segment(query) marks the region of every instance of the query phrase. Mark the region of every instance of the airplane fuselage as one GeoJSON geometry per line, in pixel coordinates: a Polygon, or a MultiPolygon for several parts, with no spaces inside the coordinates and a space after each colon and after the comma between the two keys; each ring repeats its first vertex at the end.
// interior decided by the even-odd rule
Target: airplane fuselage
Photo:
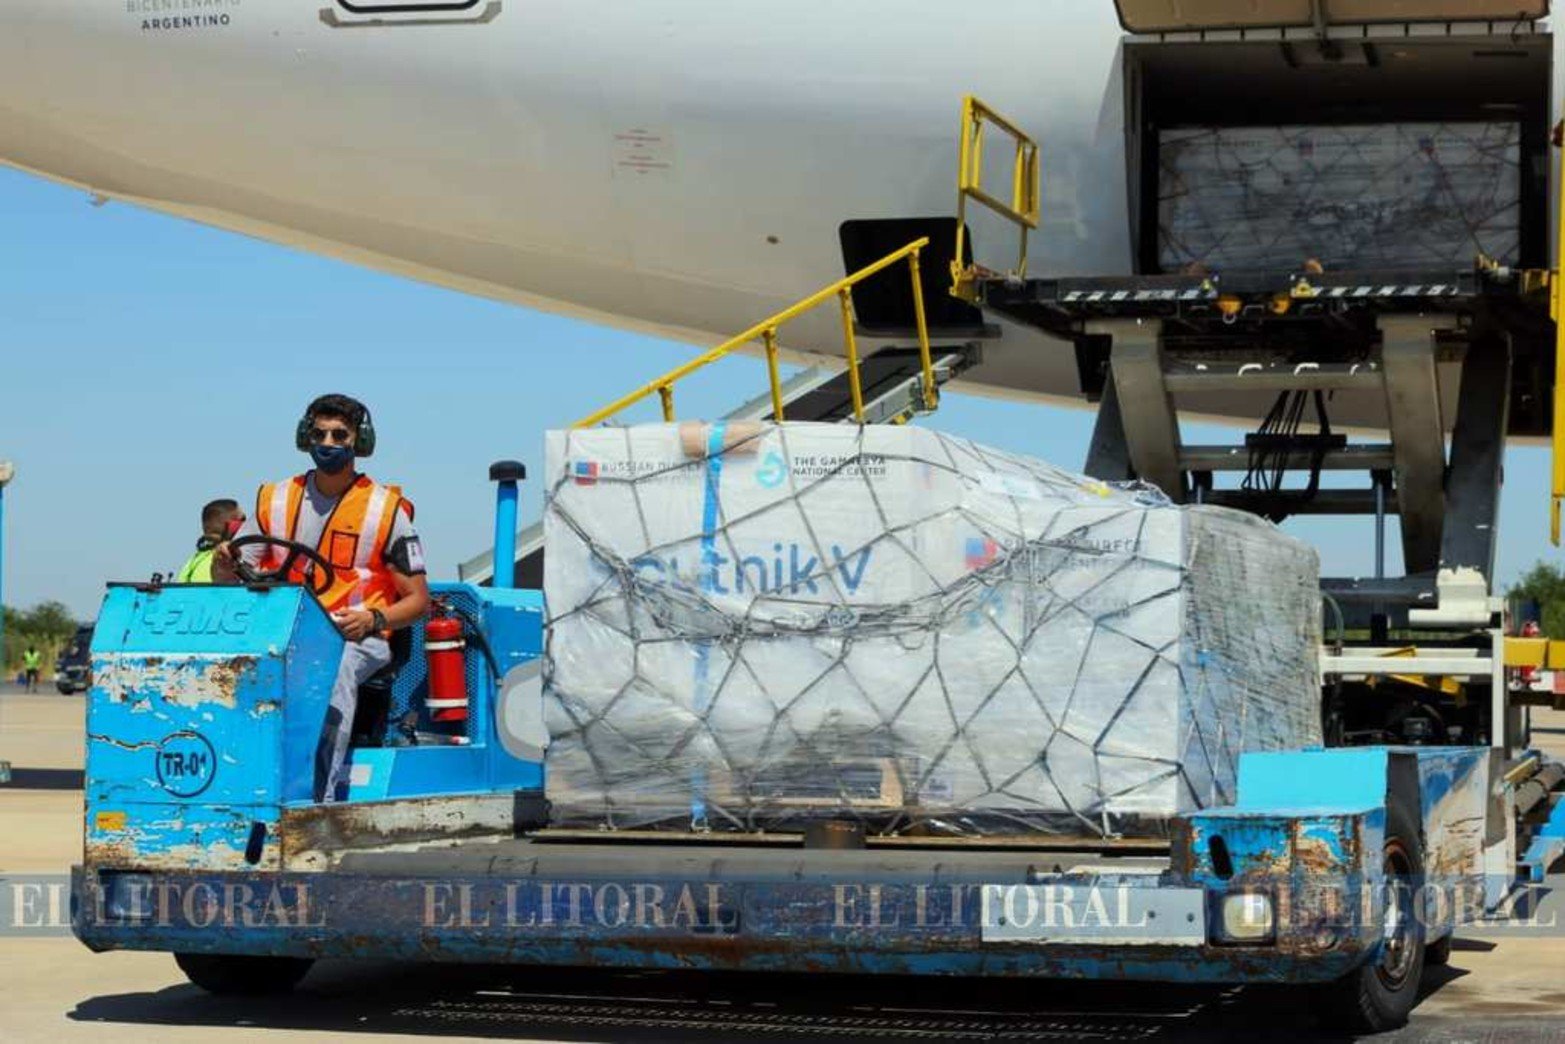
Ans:
{"type": "MultiPolygon", "coordinates": [[[[999,0],[977,13],[960,6],[873,0],[850,5],[804,0],[780,7],[678,0],[640,0],[587,8],[498,0],[53,0],[0,11],[0,161],[113,198],[473,293],[707,345],[726,338],[843,274],[839,229],[848,220],[954,215],[960,97],[972,92],[1002,109],[1042,144],[1043,221],[1031,240],[1030,274],[1117,275],[1133,270],[1132,173],[1124,35],[1112,5],[999,0]]],[[[1008,325],[961,385],[992,394],[1082,401],[1077,361],[1069,343],[1008,325]]],[[[782,344],[800,360],[842,354],[838,317],[827,309],[785,328],[782,344]]],[[[1014,259],[1015,229],[982,214],[971,219],[978,261],[1003,268],[1014,259]]],[[[1346,402],[1340,423],[1375,426],[1380,415],[1346,402]]],[[[1004,149],[995,148],[992,172],[1004,183],[1004,149]]],[[[1265,115],[1281,124],[1297,119],[1284,105],[1265,115]]],[[[1454,370],[1441,375],[1446,398],[1454,393],[1454,370]]]]}
{"type": "MultiPolygon", "coordinates": [[[[1116,51],[1121,33],[1110,5],[1047,5],[1011,0],[985,9],[984,22],[1015,29],[974,38],[971,14],[959,8],[881,0],[849,6],[812,0],[776,8],[665,0],[583,8],[503,0],[491,21],[455,21],[480,14],[358,16],[329,0],[64,0],[0,14],[0,160],[101,194],[463,290],[702,343],[718,341],[842,274],[837,228],[847,219],[954,213],[958,103],[964,91],[995,100],[1043,142],[1044,220],[1031,253],[1034,271],[1124,272],[1129,264],[1116,51]]],[[[1041,367],[1015,343],[992,347],[977,383],[1020,393],[1070,390],[1075,367],[1067,350],[1056,351],[1059,367],[1041,367]]],[[[785,346],[798,352],[841,353],[836,317],[824,313],[789,328],[785,346]]],[[[1011,232],[977,225],[979,252],[1014,250],[1011,232]]]]}

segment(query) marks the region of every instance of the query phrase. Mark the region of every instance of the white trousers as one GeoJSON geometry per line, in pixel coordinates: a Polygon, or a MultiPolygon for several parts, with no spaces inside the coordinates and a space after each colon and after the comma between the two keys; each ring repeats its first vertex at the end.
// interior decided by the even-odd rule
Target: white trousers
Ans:
{"type": "Polygon", "coordinates": [[[388,642],[376,634],[357,642],[349,641],[345,644],[316,752],[314,782],[314,800],[321,803],[336,801],[339,787],[347,782],[340,778],[351,738],[351,733],[358,700],[358,688],[366,680],[390,664],[392,657],[388,642]]]}

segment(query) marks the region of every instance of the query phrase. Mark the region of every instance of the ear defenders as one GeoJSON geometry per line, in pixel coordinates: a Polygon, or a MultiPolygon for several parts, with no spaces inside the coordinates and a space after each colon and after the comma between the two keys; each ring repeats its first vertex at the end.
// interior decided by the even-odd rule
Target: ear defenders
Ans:
{"type": "MultiPolygon", "coordinates": [[[[372,455],[376,444],[376,435],[372,417],[367,406],[352,399],[357,407],[358,416],[355,425],[355,435],[354,452],[356,458],[365,458],[372,455]]],[[[311,447],[311,434],[315,413],[308,409],[296,425],[295,447],[302,452],[309,452],[311,447]]]]}

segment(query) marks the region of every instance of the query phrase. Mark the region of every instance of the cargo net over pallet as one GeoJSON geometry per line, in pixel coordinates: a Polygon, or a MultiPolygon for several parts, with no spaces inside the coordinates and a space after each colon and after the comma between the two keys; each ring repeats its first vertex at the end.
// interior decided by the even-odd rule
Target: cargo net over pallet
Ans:
{"type": "Polygon", "coordinates": [[[1319,742],[1319,573],[1314,551],[1257,518],[1221,509],[1175,507],[1151,487],[1116,487],[925,429],[748,423],[666,425],[550,432],[545,587],[550,616],[545,668],[546,786],[557,823],[618,828],[798,830],[811,818],[860,819],[871,833],[971,835],[1031,833],[1162,834],[1171,814],[1232,800],[1239,752],[1319,742]]]}
{"type": "Polygon", "coordinates": [[[1262,269],[1298,265],[1313,257],[1332,270],[1469,266],[1480,252],[1504,264],[1517,263],[1520,242],[1521,132],[1516,122],[1476,122],[1170,129],[1159,133],[1159,264],[1165,272],[1178,272],[1198,264],[1211,269],[1262,269]]]}

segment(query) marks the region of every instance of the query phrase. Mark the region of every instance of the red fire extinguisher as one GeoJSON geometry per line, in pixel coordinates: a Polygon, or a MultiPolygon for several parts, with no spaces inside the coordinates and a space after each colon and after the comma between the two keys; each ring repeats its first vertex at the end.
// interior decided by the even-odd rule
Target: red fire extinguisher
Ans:
{"type": "MultiPolygon", "coordinates": [[[[1530,688],[1540,680],[1537,668],[1528,666],[1518,669],[1518,680],[1523,688],[1530,688]]],[[[1541,635],[1541,629],[1536,621],[1529,620],[1522,627],[1520,631],[1520,637],[1529,638],[1535,638],[1541,635]]]]}
{"type": "Polygon", "coordinates": [[[425,625],[425,647],[428,675],[428,693],[426,704],[434,722],[465,722],[468,716],[468,696],[466,686],[465,653],[466,643],[461,619],[444,605],[436,603],[432,610],[432,615],[425,625]]]}

